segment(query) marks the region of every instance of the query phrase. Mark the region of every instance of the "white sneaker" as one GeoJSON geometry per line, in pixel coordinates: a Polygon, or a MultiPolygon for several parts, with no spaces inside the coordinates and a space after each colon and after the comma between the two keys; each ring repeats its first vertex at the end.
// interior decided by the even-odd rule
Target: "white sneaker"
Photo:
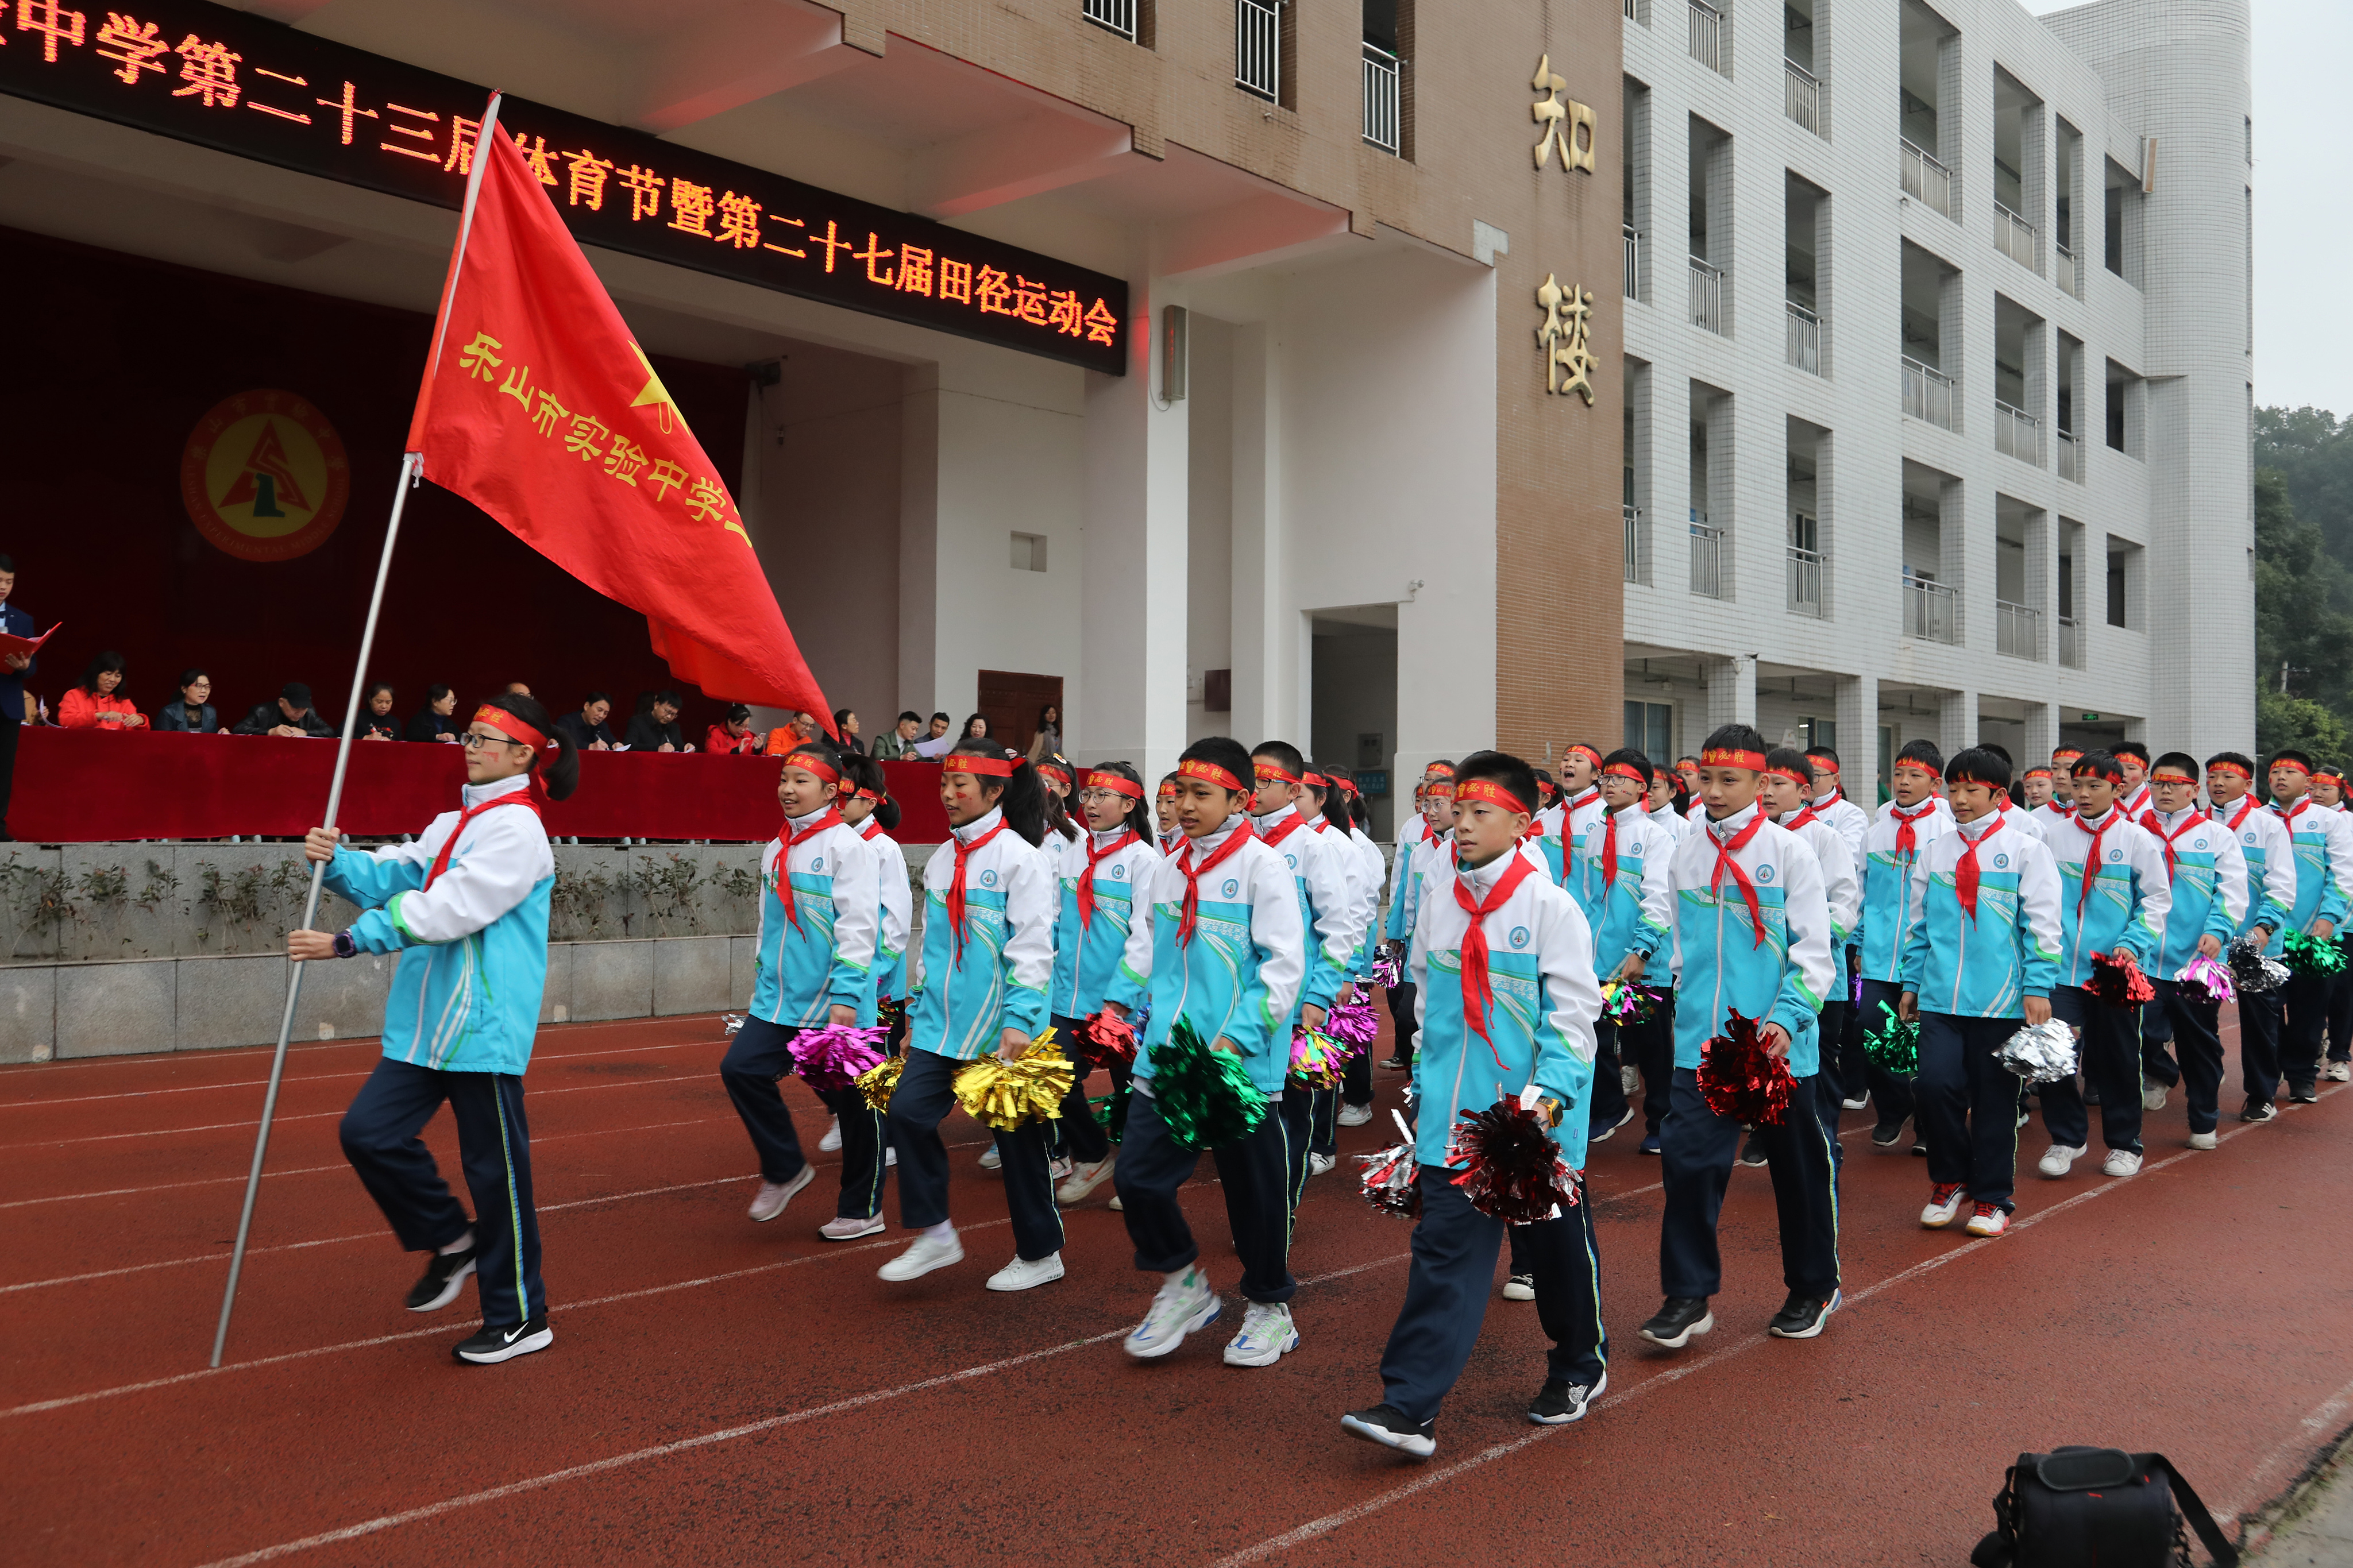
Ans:
{"type": "Polygon", "coordinates": [[[2144,1110],[2149,1111],[2162,1110],[2167,1103],[2168,1089],[2167,1086],[2160,1083],[2144,1089],[2141,1099],[2144,1110]]]}
{"type": "Polygon", "coordinates": [[[1335,1120],[1336,1125],[1342,1127],[1355,1127],[1368,1124],[1374,1118],[1374,1108],[1370,1105],[1356,1105],[1344,1103],[1338,1110],[1335,1120]]]}
{"type": "Polygon", "coordinates": [[[1117,1154],[1115,1151],[1098,1163],[1077,1164],[1055,1192],[1058,1201],[1064,1204],[1073,1204],[1082,1201],[1113,1174],[1117,1154]]]}
{"type": "Polygon", "coordinates": [[[1621,1064],[1620,1070],[1620,1085],[1621,1093],[1630,1098],[1639,1096],[1641,1091],[1641,1080],[1639,1068],[1621,1064]]]}
{"type": "Polygon", "coordinates": [[[1197,1268],[1187,1274],[1189,1281],[1164,1282],[1141,1324],[1125,1339],[1124,1349],[1133,1357],[1151,1360],[1176,1350],[1186,1336],[1215,1320],[1220,1312],[1220,1300],[1197,1268]]]}
{"type": "Polygon", "coordinates": [[[1001,1168],[1001,1157],[998,1150],[993,1142],[978,1160],[979,1167],[985,1170],[995,1171],[1001,1168]]]}
{"type": "Polygon", "coordinates": [[[894,1167],[898,1164],[898,1159],[895,1148],[886,1148],[884,1163],[886,1168],[894,1167]]]}
{"type": "Polygon", "coordinates": [[[2108,1152],[2103,1166],[2104,1174],[2110,1177],[2128,1177],[2138,1173],[2142,1168],[2143,1157],[2141,1152],[2126,1150],[2113,1150],[2108,1152]]]}
{"type": "Polygon", "coordinates": [[[2038,1168],[2043,1176],[2055,1179],[2063,1177],[2068,1174],[2073,1162],[2086,1152],[2085,1146],[2067,1146],[2053,1144],[2041,1159],[2038,1168]]]}
{"type": "Polygon", "coordinates": [[[878,1271],[878,1278],[890,1282],[910,1281],[930,1272],[962,1262],[965,1255],[959,1237],[952,1232],[944,1240],[935,1240],[927,1235],[919,1237],[905,1252],[883,1265],[878,1271]]]}
{"type": "Polygon", "coordinates": [[[1249,1303],[1240,1331],[1226,1347],[1222,1355],[1226,1365],[1261,1366],[1276,1363],[1282,1355],[1296,1348],[1301,1342],[1287,1304],[1249,1303]]]}
{"type": "Polygon", "coordinates": [[[1849,1110],[1857,1110],[1864,1109],[1869,1102],[1867,1094],[1841,1100],[1842,1109],[1849,1110]]]}
{"type": "Polygon", "coordinates": [[[820,1152],[838,1152],[843,1145],[839,1121],[837,1116],[832,1121],[827,1132],[820,1140],[818,1146],[820,1152]]]}
{"type": "Polygon", "coordinates": [[[1062,1279],[1065,1271],[1059,1251],[1041,1259],[1027,1260],[1018,1257],[988,1279],[985,1286],[988,1290],[1005,1292],[1024,1290],[1062,1279]]]}
{"type": "Polygon", "coordinates": [[[1588,1144],[1609,1140],[1617,1131],[1625,1126],[1633,1119],[1634,1111],[1630,1106],[1616,1121],[1606,1127],[1591,1128],[1588,1132],[1588,1144]]]}
{"type": "Polygon", "coordinates": [[[2327,1064],[2321,1076],[2329,1081],[2353,1081],[2353,1063],[2332,1061],[2327,1064]]]}
{"type": "Polygon", "coordinates": [[[2190,1149],[2198,1151],[2211,1151],[2218,1148],[2218,1132],[2207,1131],[2189,1134],[2188,1145],[2190,1149]]]}
{"type": "Polygon", "coordinates": [[[865,1216],[838,1216],[820,1226],[820,1237],[828,1241],[845,1241],[857,1239],[883,1231],[887,1227],[880,1214],[865,1216]]]}
{"type": "Polygon", "coordinates": [[[784,1184],[774,1184],[764,1180],[749,1209],[749,1217],[755,1222],[765,1223],[781,1214],[791,1198],[814,1180],[815,1168],[805,1163],[802,1171],[784,1184]]]}
{"type": "Polygon", "coordinates": [[[1311,1153],[1308,1164],[1308,1175],[1318,1176],[1329,1173],[1336,1166],[1336,1156],[1316,1153],[1311,1153]]]}
{"type": "Polygon", "coordinates": [[[1967,1187],[1962,1184],[1939,1184],[1933,1187],[1930,1200],[1921,1212],[1920,1224],[1924,1228],[1942,1229],[1952,1223],[1967,1195],[1967,1187]]]}
{"type": "Polygon", "coordinates": [[[1054,1156],[1050,1162],[1050,1179],[1058,1183],[1071,1177],[1076,1163],[1068,1156],[1054,1156]]]}
{"type": "Polygon", "coordinates": [[[1112,1212],[1124,1212],[1124,1203],[1121,1197],[1115,1194],[1107,1205],[1112,1212]]]}

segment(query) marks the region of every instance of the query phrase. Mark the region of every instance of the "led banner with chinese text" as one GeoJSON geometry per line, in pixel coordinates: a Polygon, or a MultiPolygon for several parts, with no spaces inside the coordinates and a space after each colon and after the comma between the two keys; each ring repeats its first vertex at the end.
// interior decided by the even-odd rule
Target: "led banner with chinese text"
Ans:
{"type": "MultiPolygon", "coordinates": [[[[1123,280],[629,131],[509,96],[500,117],[578,241],[1115,374],[1125,374],[1126,289],[1123,280]]],[[[136,0],[127,12],[50,0],[0,2],[0,90],[301,172],[454,209],[460,205],[488,89],[201,0],[136,0]]]]}

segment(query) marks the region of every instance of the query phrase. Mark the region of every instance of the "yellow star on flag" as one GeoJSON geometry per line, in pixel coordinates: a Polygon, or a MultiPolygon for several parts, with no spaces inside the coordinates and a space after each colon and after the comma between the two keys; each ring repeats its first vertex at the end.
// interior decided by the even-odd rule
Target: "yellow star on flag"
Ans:
{"type": "Polygon", "coordinates": [[[651,405],[657,406],[661,429],[666,434],[672,432],[674,420],[682,424],[682,415],[640,347],[632,340],[630,344],[649,379],[631,404],[632,408],[651,405]]]}

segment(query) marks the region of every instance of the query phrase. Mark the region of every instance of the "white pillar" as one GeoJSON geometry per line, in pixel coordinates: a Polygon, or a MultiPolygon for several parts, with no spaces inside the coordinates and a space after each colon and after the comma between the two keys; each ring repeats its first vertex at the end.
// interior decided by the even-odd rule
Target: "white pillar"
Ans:
{"type": "Polygon", "coordinates": [[[1709,663],[1706,668],[1708,720],[1710,729],[1728,723],[1755,724],[1757,720],[1756,660],[1752,656],[1739,655],[1709,663]]]}
{"type": "Polygon", "coordinates": [[[1872,788],[1876,777],[1877,757],[1878,702],[1876,676],[1868,674],[1837,679],[1834,695],[1834,717],[1838,729],[1837,746],[1841,764],[1841,777],[1850,792],[1861,791],[1857,799],[1868,808],[1875,791],[1872,788]]]}
{"type": "Polygon", "coordinates": [[[1961,751],[1973,747],[1977,743],[1978,694],[1974,689],[1943,693],[1940,703],[1938,743],[1944,756],[1948,760],[1961,751]]]}
{"type": "Polygon", "coordinates": [[[1280,356],[1264,322],[1236,326],[1232,337],[1231,458],[1232,598],[1231,619],[1232,692],[1228,731],[1247,747],[1271,737],[1299,736],[1303,749],[1305,709],[1299,695],[1309,672],[1286,570],[1282,508],[1282,416],[1280,356]]]}

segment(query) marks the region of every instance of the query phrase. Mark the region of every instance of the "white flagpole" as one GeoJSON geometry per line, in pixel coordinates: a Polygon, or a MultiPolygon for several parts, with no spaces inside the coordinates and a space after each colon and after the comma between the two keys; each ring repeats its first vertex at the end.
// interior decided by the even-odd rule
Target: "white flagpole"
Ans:
{"type": "MultiPolygon", "coordinates": [[[[215,1369],[221,1365],[265,1161],[302,979],[303,962],[291,963],[289,987],[268,1084],[210,1361],[215,1369]]],[[[332,774],[323,825],[331,830],[336,822],[390,567],[406,497],[419,479],[423,455],[411,451],[404,455],[360,645],[356,669],[332,774]]],[[[447,326],[448,306],[458,284],[485,163],[479,150],[495,132],[501,97],[494,92],[479,131],[458,237],[436,326],[427,381],[438,365],[447,326]]],[[[301,929],[312,927],[322,893],[324,862],[313,867],[301,929]]]]}

